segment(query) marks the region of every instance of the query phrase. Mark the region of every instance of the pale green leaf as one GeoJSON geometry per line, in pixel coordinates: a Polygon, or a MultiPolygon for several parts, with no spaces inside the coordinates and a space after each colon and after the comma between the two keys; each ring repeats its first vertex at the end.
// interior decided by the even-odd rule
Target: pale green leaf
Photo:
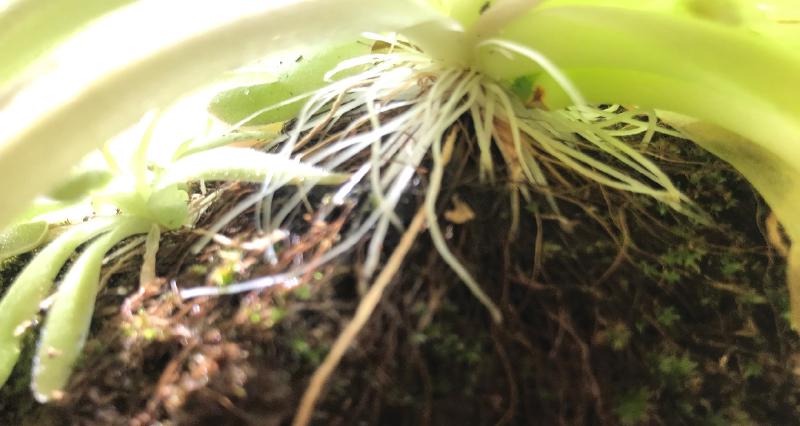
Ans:
{"type": "Polygon", "coordinates": [[[78,30],[91,20],[107,12],[133,1],[134,0],[61,0],[57,1],[39,0],[12,0],[5,10],[0,11],[0,51],[0,84],[4,83],[34,62],[59,42],[78,30]]]}
{"type": "MultiPolygon", "coordinates": [[[[792,219],[780,207],[785,201],[797,199],[794,175],[800,168],[800,99],[795,94],[800,89],[796,75],[800,75],[800,55],[772,45],[756,34],[722,25],[707,25],[701,20],[686,17],[618,8],[589,6],[554,6],[523,16],[500,32],[501,37],[536,49],[558,66],[590,103],[622,103],[676,112],[726,130],[728,136],[712,144],[701,135],[697,135],[697,142],[731,162],[765,195],[782,220],[792,229],[792,219]],[[571,37],[547,37],[558,32],[568,33],[571,37]],[[743,158],[750,162],[739,164],[743,158]],[[740,152],[734,155],[723,151],[740,152]]],[[[529,75],[538,68],[528,60],[518,57],[508,58],[488,48],[481,51],[480,62],[485,71],[499,79],[512,81],[515,76],[529,75]]],[[[544,103],[556,109],[570,103],[551,76],[546,76],[533,83],[544,90],[544,103]]],[[[800,235],[799,229],[790,231],[791,235],[800,235]]]]}
{"type": "Polygon", "coordinates": [[[19,357],[21,339],[38,312],[40,303],[49,292],[56,277],[63,265],[80,245],[94,236],[106,231],[113,226],[114,220],[97,220],[78,225],[64,233],[42,250],[23,270],[0,300],[0,387],[7,379],[19,357]]]}
{"type": "Polygon", "coordinates": [[[110,182],[113,176],[109,171],[103,170],[89,170],[78,172],[77,174],[70,176],[47,194],[52,199],[58,201],[76,201],[86,196],[93,190],[99,189],[110,182]]]}
{"type": "Polygon", "coordinates": [[[30,222],[13,225],[6,229],[0,232],[0,261],[19,254],[25,253],[39,246],[47,233],[48,227],[48,223],[40,220],[35,222],[30,222]]]}
{"type": "Polygon", "coordinates": [[[363,31],[381,32],[398,29],[436,18],[439,14],[417,1],[389,0],[317,0],[233,1],[199,0],[187,1],[142,0],[104,17],[71,39],[47,58],[52,66],[24,86],[0,113],[0,180],[20,183],[6,188],[0,215],[0,226],[7,224],[37,194],[48,190],[81,157],[136,120],[143,113],[219,76],[224,71],[264,56],[310,45],[340,42],[354,39],[363,31]]]}
{"type": "MultiPolygon", "coordinates": [[[[218,94],[210,103],[209,111],[222,120],[231,124],[237,123],[248,118],[262,109],[310,92],[325,85],[324,75],[342,61],[358,56],[368,54],[371,48],[366,42],[356,43],[351,42],[340,46],[327,46],[321,50],[308,52],[302,55],[288,73],[283,74],[274,82],[231,89],[218,94]]],[[[275,108],[257,115],[246,122],[247,125],[269,124],[288,120],[295,117],[307,100],[303,99],[292,103],[275,108]]]]}
{"type": "Polygon", "coordinates": [[[132,235],[147,232],[151,225],[146,221],[133,218],[120,218],[111,232],[100,237],[89,245],[70,267],[59,287],[44,324],[36,355],[34,359],[33,376],[31,387],[37,400],[44,402],[58,397],[69,378],[74,364],[81,352],[88,333],[98,287],[100,271],[105,253],[120,241],[132,235]]]}
{"type": "Polygon", "coordinates": [[[188,203],[188,193],[175,185],[171,185],[160,189],[152,193],[147,202],[147,207],[150,215],[150,219],[160,224],[168,229],[176,229],[186,224],[189,220],[188,203]]]}
{"type": "Polygon", "coordinates": [[[288,183],[297,184],[308,182],[324,184],[335,184],[340,183],[347,179],[347,175],[332,173],[318,167],[313,166],[276,154],[271,154],[253,149],[229,147],[222,147],[186,156],[172,164],[165,170],[159,180],[158,186],[173,185],[192,181],[205,180],[209,181],[236,180],[259,183],[269,178],[288,183]]]}

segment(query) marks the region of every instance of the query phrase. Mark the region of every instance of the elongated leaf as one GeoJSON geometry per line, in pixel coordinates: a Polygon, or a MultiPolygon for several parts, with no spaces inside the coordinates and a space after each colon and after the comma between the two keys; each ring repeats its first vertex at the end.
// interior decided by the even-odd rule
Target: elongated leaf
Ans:
{"type": "Polygon", "coordinates": [[[566,6],[603,6],[635,11],[641,11],[681,18],[689,18],[700,23],[727,27],[731,29],[739,29],[760,37],[768,38],[770,43],[778,44],[795,51],[800,47],[800,25],[796,25],[800,17],[800,2],[793,0],[618,0],[549,0],[542,3],[541,8],[554,8],[566,6]]]}
{"type": "Polygon", "coordinates": [[[68,380],[75,362],[80,354],[86,339],[93,314],[101,266],[105,253],[121,240],[135,234],[147,232],[151,225],[148,221],[128,217],[118,219],[116,226],[112,231],[92,242],[69,269],[58,289],[52,306],[48,312],[34,360],[32,387],[34,395],[39,402],[46,402],[53,398],[57,399],[68,380]]]}
{"type": "Polygon", "coordinates": [[[0,261],[16,255],[24,253],[34,249],[43,241],[48,229],[48,224],[43,221],[32,222],[14,225],[5,230],[0,233],[0,261]]]}
{"type": "Polygon", "coordinates": [[[113,224],[113,220],[96,220],[91,222],[78,225],[63,234],[51,243],[29,263],[12,284],[0,301],[0,386],[5,383],[19,356],[21,339],[39,309],[39,305],[50,290],[56,277],[63,265],[78,246],[94,236],[108,230],[113,224]]]}
{"type": "Polygon", "coordinates": [[[59,42],[78,30],[89,21],[120,6],[131,2],[133,0],[60,0],[56,2],[44,0],[13,0],[7,9],[0,12],[0,51],[0,84],[4,83],[36,60],[59,42]]]}
{"type": "Polygon", "coordinates": [[[7,224],[35,195],[48,189],[82,156],[134,121],[146,110],[165,103],[185,92],[216,77],[223,71],[263,56],[293,48],[351,40],[364,31],[390,31],[435,18],[439,15],[419,1],[387,0],[285,0],[262,1],[240,0],[222,2],[215,0],[141,0],[103,18],[73,38],[49,57],[53,66],[22,89],[0,114],[0,180],[20,183],[4,188],[0,226],[7,224]]]}
{"type": "MultiPolygon", "coordinates": [[[[370,53],[369,44],[352,42],[339,46],[328,47],[316,52],[307,52],[289,72],[282,75],[274,82],[230,89],[217,95],[211,102],[208,110],[224,121],[233,124],[245,119],[264,108],[320,88],[324,85],[324,75],[339,63],[350,58],[370,53]]],[[[266,124],[289,120],[297,115],[307,98],[260,114],[248,121],[248,125],[266,124]]]]}
{"type": "Polygon", "coordinates": [[[222,147],[236,143],[243,142],[256,142],[260,143],[274,139],[280,135],[280,129],[269,128],[264,130],[241,132],[233,132],[220,136],[198,141],[191,141],[178,149],[173,158],[178,159],[186,156],[216,148],[222,147]]]}
{"type": "Polygon", "coordinates": [[[54,200],[67,202],[72,201],[76,201],[88,195],[90,191],[100,188],[110,182],[113,176],[110,172],[103,170],[90,170],[80,172],[67,178],[47,195],[54,200]]]}
{"type": "Polygon", "coordinates": [[[14,223],[21,223],[36,220],[38,221],[41,216],[50,214],[74,207],[74,202],[55,201],[50,199],[39,198],[20,215],[15,218],[14,223]]]}
{"type": "MultiPolygon", "coordinates": [[[[527,14],[500,32],[502,37],[536,49],[555,63],[590,102],[631,104],[677,112],[737,134],[740,138],[724,142],[752,154],[738,159],[735,164],[755,184],[762,178],[759,170],[767,164],[790,175],[800,169],[800,99],[795,95],[800,88],[796,75],[800,75],[800,53],[786,50],[757,35],[718,25],[708,25],[699,20],[633,10],[587,6],[564,6],[545,9],[527,14]],[[753,160],[752,166],[743,164],[747,157],[753,160]],[[558,33],[567,33],[570,37],[553,37],[558,33]]],[[[502,80],[509,80],[536,71],[532,62],[518,58],[510,59],[486,49],[481,52],[481,63],[487,72],[502,80]]],[[[555,109],[570,103],[553,78],[539,73],[540,77],[533,83],[544,90],[544,102],[555,109]]],[[[792,237],[800,236],[800,226],[791,224],[796,220],[786,212],[778,211],[779,217],[791,230],[792,237]]]]}
{"type": "Polygon", "coordinates": [[[258,183],[269,177],[295,184],[306,182],[317,182],[321,184],[336,184],[347,180],[347,175],[329,172],[317,167],[304,164],[300,161],[289,159],[279,155],[265,153],[257,150],[245,148],[222,147],[184,157],[168,167],[160,178],[158,186],[166,186],[200,180],[238,180],[258,183]]]}

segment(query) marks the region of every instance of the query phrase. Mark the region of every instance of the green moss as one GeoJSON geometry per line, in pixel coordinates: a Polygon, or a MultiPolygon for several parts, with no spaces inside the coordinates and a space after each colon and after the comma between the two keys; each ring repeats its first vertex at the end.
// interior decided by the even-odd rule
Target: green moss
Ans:
{"type": "Polygon", "coordinates": [[[649,413],[651,406],[650,401],[652,397],[651,392],[648,388],[644,387],[636,390],[627,392],[622,395],[617,402],[614,408],[614,412],[622,425],[636,425],[646,423],[650,418],[649,413]]]}

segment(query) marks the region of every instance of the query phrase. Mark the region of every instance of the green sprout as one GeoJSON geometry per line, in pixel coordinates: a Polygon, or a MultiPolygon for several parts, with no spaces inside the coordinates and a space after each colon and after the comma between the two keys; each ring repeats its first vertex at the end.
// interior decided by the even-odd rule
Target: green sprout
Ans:
{"type": "MultiPolygon", "coordinates": [[[[52,300],[42,327],[32,374],[32,390],[39,401],[58,399],[80,354],[88,332],[100,279],[100,270],[107,253],[122,241],[136,235],[148,233],[145,251],[157,250],[160,233],[191,225],[197,218],[203,203],[190,203],[186,187],[189,182],[231,180],[261,183],[270,176],[277,185],[309,183],[328,184],[341,182],[345,177],[286,158],[249,148],[215,147],[205,150],[190,149],[157,172],[151,172],[146,155],[153,126],[149,127],[130,161],[135,167],[132,175],[113,168],[121,159],[109,158],[105,169],[80,172],[66,182],[46,200],[34,206],[24,219],[0,234],[0,260],[44,246],[12,283],[0,301],[0,384],[6,381],[20,354],[24,336],[34,324],[41,305],[48,295],[52,300]],[[86,220],[73,225],[62,225],[74,210],[93,212],[86,220]],[[69,265],[55,292],[49,296],[60,271],[65,264],[69,265]],[[52,241],[45,243],[50,233],[59,233],[52,241]],[[41,206],[48,206],[51,211],[41,215],[41,206]],[[76,259],[70,262],[75,252],[85,245],[76,259]],[[99,214],[95,209],[114,213],[99,214]],[[88,176],[103,176],[99,180],[88,176]]],[[[218,144],[201,141],[201,146],[214,146],[218,144]]]]}
{"type": "MultiPolygon", "coordinates": [[[[194,1],[185,3],[143,0],[111,12],[72,35],[95,14],[110,10],[85,0],[95,8],[30,41],[15,35],[14,18],[24,15],[36,23],[49,15],[35,8],[42,0],[15,0],[0,16],[0,41],[11,40],[8,46],[35,50],[42,58],[0,70],[0,177],[21,183],[5,190],[0,225],[12,223],[35,196],[53,189],[63,174],[84,154],[99,146],[154,105],[162,105],[230,69],[263,57],[303,49],[303,59],[273,81],[221,92],[210,105],[211,112],[235,129],[294,119],[290,132],[272,145],[282,154],[266,154],[264,167],[256,171],[248,156],[208,165],[215,155],[190,150],[165,172],[136,174],[132,191],[112,190],[96,200],[119,208],[124,214],[80,225],[63,234],[34,259],[47,278],[24,287],[40,296],[36,303],[21,303],[34,313],[0,323],[12,331],[0,339],[0,352],[18,354],[17,326],[31,319],[57,271],[77,246],[101,234],[74,263],[86,272],[67,273],[65,281],[93,274],[103,254],[120,239],[150,230],[154,224],[169,230],[187,223],[186,192],[179,186],[191,178],[222,179],[256,176],[268,181],[278,174],[306,168],[346,180],[333,193],[332,202],[343,203],[360,183],[369,188],[373,211],[333,249],[293,274],[306,272],[349,250],[372,233],[363,274],[370,277],[379,266],[382,245],[390,227],[403,225],[393,212],[426,157],[433,160],[424,207],[435,248],[498,322],[501,312],[448,247],[436,217],[437,198],[449,156],[456,142],[475,141],[483,180],[498,181],[493,150],[501,154],[511,181],[513,212],[533,202],[530,187],[549,188],[548,169],[554,164],[612,188],[647,195],[678,210],[701,218],[701,214],[658,167],[628,141],[634,136],[645,147],[656,133],[687,137],[736,167],[766,199],[792,240],[800,242],[800,102],[797,79],[800,69],[800,4],[793,0],[381,0],[194,1]],[[338,122],[346,129],[310,149],[304,135],[332,132],[338,122]],[[464,116],[471,117],[470,136],[458,139],[454,124],[464,116]],[[39,161],[46,152],[57,152],[52,161],[39,161]]],[[[42,235],[41,225],[17,219],[1,248],[9,253],[23,251],[42,235]]],[[[800,244],[789,251],[787,276],[793,326],[800,329],[800,244]]],[[[184,291],[183,296],[230,293],[267,285],[264,281],[184,291]]],[[[294,198],[272,218],[276,226],[303,200],[294,198]]],[[[0,316],[21,308],[10,303],[0,305],[0,316]]],[[[544,196],[552,211],[560,212],[554,196],[544,196]]],[[[103,176],[85,176],[85,186],[103,181],[103,176]]],[[[75,289],[75,301],[89,290],[75,289]]],[[[16,283],[4,298],[18,292],[16,283]]]]}

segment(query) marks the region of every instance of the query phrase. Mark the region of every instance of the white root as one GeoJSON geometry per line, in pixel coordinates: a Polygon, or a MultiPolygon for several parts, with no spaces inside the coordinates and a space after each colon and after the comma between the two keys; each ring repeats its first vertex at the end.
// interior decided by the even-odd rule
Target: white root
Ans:
{"type": "MultiPolygon", "coordinates": [[[[426,195],[425,208],[434,245],[444,260],[487,308],[495,319],[499,321],[499,310],[448,248],[436,221],[436,200],[442,177],[441,138],[466,113],[472,118],[478,151],[481,178],[493,182],[496,174],[492,150],[493,143],[501,145],[509,170],[520,173],[513,187],[528,201],[532,198],[529,187],[548,188],[548,180],[536,157],[544,153],[553,161],[585,177],[616,189],[649,195],[678,209],[688,201],[660,170],[640,152],[619,139],[620,135],[643,135],[641,144],[647,144],[656,132],[670,134],[670,130],[657,126],[652,112],[624,111],[617,106],[601,109],[587,106],[585,100],[558,67],[539,53],[503,40],[491,39],[484,43],[534,60],[560,83],[577,106],[564,111],[527,110],[500,86],[475,72],[436,62],[405,44],[397,43],[386,53],[374,53],[343,62],[325,76],[330,84],[316,92],[302,95],[307,101],[292,129],[276,147],[279,155],[333,172],[346,173],[351,177],[334,191],[328,202],[335,206],[365,197],[360,188],[366,188],[370,212],[335,245],[320,257],[279,275],[259,278],[223,288],[203,287],[183,290],[183,297],[239,293],[285,283],[294,284],[300,276],[350,251],[371,233],[361,278],[368,279],[378,270],[384,241],[391,226],[402,228],[395,209],[426,158],[432,154],[434,165],[426,195]],[[623,169],[607,164],[586,152],[586,147],[610,156],[623,165],[623,169]],[[332,79],[355,69],[361,70],[337,81],[332,79]],[[315,137],[317,142],[305,145],[309,137],[315,137]]],[[[212,233],[219,232],[229,220],[257,203],[267,210],[262,213],[267,231],[282,229],[291,232],[288,220],[314,185],[305,185],[274,214],[272,195],[287,182],[271,178],[266,180],[261,191],[242,202],[210,229],[212,233]]],[[[545,191],[545,196],[552,210],[559,215],[558,205],[553,195],[545,191]]],[[[269,106],[256,114],[278,106],[269,106]]],[[[294,98],[279,105],[295,102],[294,98]]]]}

